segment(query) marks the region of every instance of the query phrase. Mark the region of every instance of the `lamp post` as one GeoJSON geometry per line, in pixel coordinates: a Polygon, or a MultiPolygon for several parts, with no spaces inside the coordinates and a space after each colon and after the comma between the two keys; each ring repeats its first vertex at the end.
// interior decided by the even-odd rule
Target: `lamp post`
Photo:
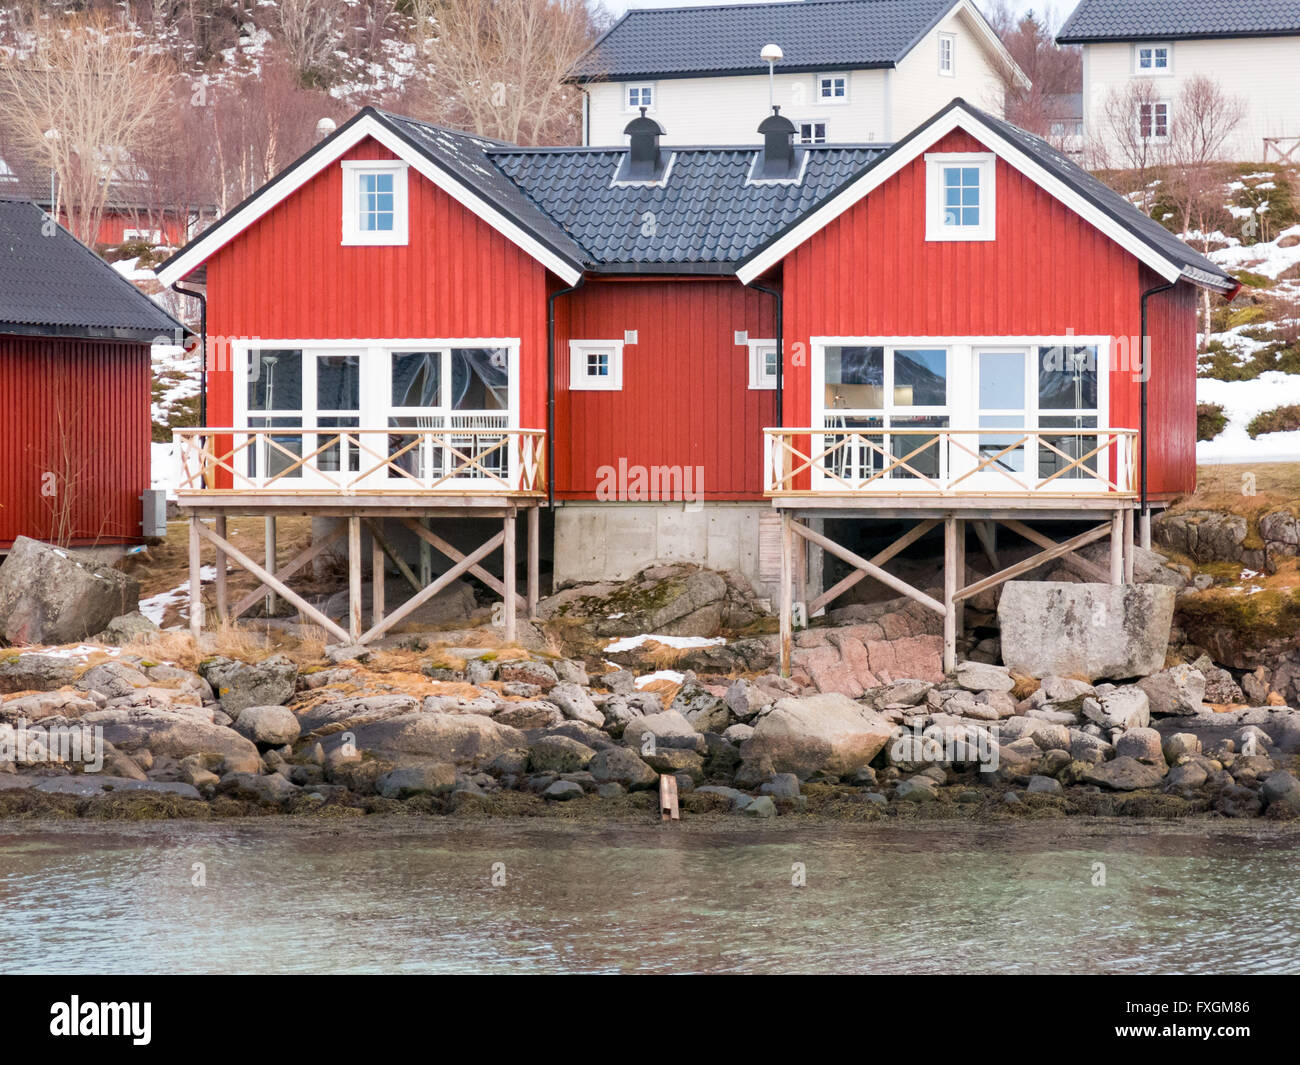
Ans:
{"type": "Polygon", "coordinates": [[[50,213],[57,223],[59,211],[56,199],[56,173],[55,158],[56,146],[62,136],[56,128],[50,128],[43,133],[44,138],[50,146],[50,213]]]}

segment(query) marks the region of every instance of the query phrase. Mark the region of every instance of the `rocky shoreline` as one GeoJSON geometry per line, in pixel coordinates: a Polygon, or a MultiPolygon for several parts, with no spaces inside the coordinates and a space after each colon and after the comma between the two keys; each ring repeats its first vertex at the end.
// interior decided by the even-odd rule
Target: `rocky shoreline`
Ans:
{"type": "Polygon", "coordinates": [[[192,671],[123,651],[83,647],[74,652],[10,651],[0,657],[0,818],[215,818],[288,814],[313,818],[386,814],[535,817],[587,820],[658,819],[660,775],[675,776],[682,817],[809,818],[850,821],[1100,816],[1291,819],[1300,815],[1300,713],[1283,705],[1227,706],[1241,691],[1226,672],[1179,665],[1131,683],[1098,683],[1063,676],[1031,680],[1001,666],[967,661],[946,679],[890,679],[851,697],[765,672],[738,678],[688,672],[679,681],[650,683],[624,667],[591,676],[584,661],[511,649],[459,647],[383,652],[331,648],[331,661],[306,669],[278,654],[254,663],[214,655],[192,671]],[[68,736],[82,736],[87,746],[70,757],[68,736]]]}

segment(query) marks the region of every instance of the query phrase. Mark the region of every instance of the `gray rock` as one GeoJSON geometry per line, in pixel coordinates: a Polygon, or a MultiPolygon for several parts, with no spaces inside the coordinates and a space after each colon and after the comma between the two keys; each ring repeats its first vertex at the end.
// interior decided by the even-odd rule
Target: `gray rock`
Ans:
{"type": "Polygon", "coordinates": [[[1062,786],[1059,781],[1051,777],[1040,775],[1032,775],[1026,789],[1029,794],[1061,794],[1062,786]]]}
{"type": "Polygon", "coordinates": [[[782,699],[759,722],[752,736],[741,745],[740,752],[744,760],[768,759],[776,772],[791,772],[803,778],[821,770],[841,777],[869,764],[891,737],[894,726],[883,714],[855,704],[848,696],[836,692],[782,699]]]}
{"type": "Polygon", "coordinates": [[[1015,685],[1007,668],[971,661],[967,661],[957,664],[955,679],[962,688],[972,692],[990,691],[1001,692],[1010,692],[1015,685]]]}
{"type": "Polygon", "coordinates": [[[565,780],[556,780],[547,787],[542,793],[544,798],[557,801],[565,801],[582,797],[584,792],[580,784],[565,780]]]}
{"type": "Polygon", "coordinates": [[[143,780],[96,774],[79,774],[79,775],[45,778],[34,784],[35,789],[43,792],[79,796],[93,796],[119,792],[151,792],[176,795],[183,798],[202,799],[202,794],[189,783],[143,780]]]}
{"type": "Polygon", "coordinates": [[[1083,779],[1088,782],[1119,791],[1128,791],[1159,786],[1165,775],[1165,767],[1147,765],[1129,757],[1116,757],[1113,761],[1090,767],[1084,774],[1083,779]]]}
{"type": "Polygon", "coordinates": [[[1151,714],[1159,716],[1192,715],[1199,713],[1205,698],[1206,680],[1203,673],[1185,664],[1180,664],[1139,680],[1137,684],[1148,696],[1151,714]]]}
{"type": "Polygon", "coordinates": [[[777,812],[775,804],[772,798],[765,794],[755,798],[748,804],[740,808],[740,812],[747,816],[763,818],[775,817],[777,812]]]}
{"type": "Polygon", "coordinates": [[[775,701],[773,695],[747,679],[742,678],[734,681],[725,694],[724,701],[735,717],[742,722],[748,721],[762,709],[775,701]]]}
{"type": "Polygon", "coordinates": [[[447,762],[460,766],[486,764],[507,750],[528,746],[527,737],[520,731],[479,714],[419,713],[401,715],[358,727],[354,731],[356,747],[360,750],[372,750],[380,754],[417,757],[436,762],[447,762]]]}
{"type": "Polygon", "coordinates": [[[0,660],[0,693],[9,693],[21,691],[52,691],[74,682],[79,668],[78,664],[65,657],[28,652],[16,653],[7,652],[0,660]]]}
{"type": "Polygon", "coordinates": [[[776,799],[794,799],[799,797],[800,793],[799,779],[794,773],[778,773],[760,786],[760,792],[776,799]]]}
{"type": "MultiPolygon", "coordinates": [[[[535,685],[545,692],[551,690],[560,680],[554,668],[545,662],[526,660],[501,661],[496,670],[497,679],[506,682],[521,682],[535,685]]],[[[570,679],[569,684],[577,683],[570,679]]]]}
{"type": "Polygon", "coordinates": [[[648,789],[657,786],[658,774],[630,749],[614,747],[599,751],[586,768],[597,782],[616,782],[632,790],[648,789]]]}
{"type": "Polygon", "coordinates": [[[1204,785],[1208,778],[1208,773],[1204,767],[1192,760],[1181,765],[1176,766],[1169,771],[1164,780],[1166,790],[1184,792],[1196,789],[1204,785]]]}
{"type": "Polygon", "coordinates": [[[1200,738],[1192,733],[1177,733],[1166,737],[1163,742],[1162,749],[1165,760],[1171,765],[1176,764],[1183,756],[1197,755],[1202,752],[1202,743],[1200,738]]]}
{"type": "Polygon", "coordinates": [[[1201,655],[1192,664],[1193,668],[1202,673],[1205,679],[1205,701],[1214,704],[1240,704],[1245,701],[1243,692],[1229,671],[1218,666],[1206,655],[1201,655]]]}
{"type": "Polygon", "coordinates": [[[300,725],[296,716],[286,707],[279,705],[247,706],[238,711],[234,725],[235,731],[262,747],[280,747],[294,742],[300,736],[300,725]]]}
{"type": "Polygon", "coordinates": [[[1074,678],[1054,676],[1046,676],[1041,679],[1039,690],[1045,703],[1056,703],[1071,702],[1093,693],[1092,685],[1074,678]]]}
{"type": "Polygon", "coordinates": [[[1284,803],[1300,811],[1300,782],[1292,773],[1285,771],[1277,771],[1267,776],[1263,782],[1261,789],[1261,794],[1264,800],[1270,805],[1284,803]]]}
{"type": "Polygon", "coordinates": [[[1122,733],[1115,741],[1115,751],[1117,756],[1134,758],[1138,761],[1157,766],[1165,764],[1160,733],[1153,728],[1135,728],[1122,733]]]}
{"type": "Polygon", "coordinates": [[[695,792],[699,794],[712,794],[720,796],[731,801],[734,809],[741,809],[753,802],[753,797],[735,788],[716,785],[706,785],[695,788],[695,792]]]}
{"type": "Polygon", "coordinates": [[[930,802],[937,798],[934,781],[930,778],[918,775],[900,783],[895,792],[896,799],[915,803],[930,802]]]}
{"type": "Polygon", "coordinates": [[[132,611],[110,620],[98,637],[101,642],[120,646],[159,631],[159,626],[137,611],[132,611]]]}
{"type": "Polygon", "coordinates": [[[379,777],[375,784],[376,791],[385,798],[401,799],[418,794],[442,795],[451,792],[456,783],[456,766],[446,763],[430,763],[399,767],[379,777]]]}
{"type": "Polygon", "coordinates": [[[722,734],[723,739],[734,745],[738,746],[751,737],[755,731],[754,726],[743,723],[738,723],[728,727],[722,734]]]}
{"type": "Polygon", "coordinates": [[[586,690],[570,682],[558,682],[552,686],[547,694],[547,699],[558,707],[565,718],[578,720],[597,728],[603,727],[606,718],[595,705],[586,690]]]}
{"type": "Polygon", "coordinates": [[[628,746],[638,750],[644,749],[646,735],[654,736],[654,748],[684,748],[703,753],[707,750],[707,744],[702,734],[696,730],[686,718],[676,711],[669,710],[659,713],[646,715],[628,722],[623,732],[623,742],[628,746]]]}
{"type": "Polygon", "coordinates": [[[1011,581],[1004,585],[998,607],[1003,659],[1007,667],[1036,677],[1078,675],[1093,678],[1121,679],[1154,674],[1162,668],[1171,630],[1175,596],[1174,588],[1156,584],[1133,585],[1051,582],[1011,581]]]}
{"type": "Polygon", "coordinates": [[[234,716],[234,712],[249,706],[283,705],[289,701],[294,693],[298,672],[297,667],[284,656],[276,655],[256,663],[247,663],[220,657],[207,660],[200,665],[200,672],[211,685],[225,712],[234,716]]]}
{"type": "Polygon", "coordinates": [[[103,727],[104,740],[134,757],[141,748],[154,756],[167,756],[179,760],[194,754],[211,755],[225,772],[258,772],[263,763],[255,744],[232,729],[216,725],[195,716],[150,709],[134,710],[105,710],[85,715],[82,722],[103,727]]]}
{"type": "Polygon", "coordinates": [[[1124,729],[1145,728],[1150,722],[1149,702],[1146,693],[1134,684],[1105,690],[1099,689],[1096,697],[1086,697],[1083,701],[1083,713],[1085,717],[1103,727],[1124,729]]]}
{"type": "Polygon", "coordinates": [[[679,748],[661,748],[653,755],[645,756],[644,761],[659,774],[684,775],[693,781],[701,779],[704,774],[704,758],[696,752],[679,748]]]}
{"type": "Polygon", "coordinates": [[[499,707],[492,712],[493,719],[511,727],[525,731],[535,729],[548,728],[559,724],[565,719],[559,708],[552,703],[542,700],[527,700],[529,701],[509,702],[499,707]]]}
{"type": "Polygon", "coordinates": [[[221,777],[217,788],[218,792],[240,798],[269,803],[284,803],[303,790],[278,773],[259,775],[251,773],[231,772],[221,777]]]}
{"type": "Polygon", "coordinates": [[[70,643],[98,634],[115,618],[138,609],[139,583],[119,570],[78,557],[70,551],[18,535],[0,569],[0,637],[14,645],[70,643]]]}
{"type": "Polygon", "coordinates": [[[679,713],[688,720],[696,731],[721,733],[732,721],[733,717],[730,707],[723,699],[715,695],[696,682],[688,679],[678,691],[669,709],[679,713]]]}
{"type": "Polygon", "coordinates": [[[530,752],[530,768],[535,773],[566,773],[586,769],[598,753],[594,749],[576,740],[560,735],[550,735],[533,742],[530,752]]]}

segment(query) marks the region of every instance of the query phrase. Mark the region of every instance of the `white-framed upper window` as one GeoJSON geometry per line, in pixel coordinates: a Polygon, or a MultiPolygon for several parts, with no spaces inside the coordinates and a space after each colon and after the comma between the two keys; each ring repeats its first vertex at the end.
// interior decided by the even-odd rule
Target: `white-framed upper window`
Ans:
{"type": "Polygon", "coordinates": [[[123,243],[142,242],[157,244],[161,243],[163,235],[161,229],[133,228],[128,227],[123,230],[123,243]]]}
{"type": "Polygon", "coordinates": [[[1138,103],[1136,117],[1139,137],[1146,141],[1160,141],[1167,140],[1169,135],[1169,104],[1164,101],[1138,103]]]}
{"type": "Polygon", "coordinates": [[[1168,43],[1140,43],[1134,46],[1134,73],[1142,75],[1159,75],[1172,73],[1172,45],[1168,43]]]}
{"type": "Polygon", "coordinates": [[[604,390],[617,391],[622,389],[623,340],[570,340],[570,376],[569,385],[571,390],[604,390]]]}
{"type": "Polygon", "coordinates": [[[819,104],[847,104],[849,100],[849,75],[845,73],[818,74],[816,98],[819,104]]]}
{"type": "Polygon", "coordinates": [[[926,155],[927,175],[926,240],[983,241],[995,239],[995,156],[989,153],[931,153],[926,155]]]}
{"type": "Polygon", "coordinates": [[[827,140],[827,121],[801,121],[797,123],[798,133],[798,144],[825,144],[827,140]]]}
{"type": "Polygon", "coordinates": [[[653,111],[655,107],[655,87],[653,83],[625,84],[624,98],[625,102],[625,111],[630,112],[639,112],[640,107],[645,107],[649,111],[653,111]]]}
{"type": "Polygon", "coordinates": [[[776,341],[772,339],[748,340],[749,370],[749,388],[771,390],[777,387],[779,364],[779,356],[776,341]]]}
{"type": "Polygon", "coordinates": [[[938,71],[941,76],[955,76],[955,58],[956,36],[950,33],[940,33],[937,38],[938,46],[938,71]]]}
{"type": "Polygon", "coordinates": [[[343,163],[342,244],[347,245],[404,245],[408,243],[408,168],[405,162],[394,160],[367,161],[350,160],[343,163]]]}

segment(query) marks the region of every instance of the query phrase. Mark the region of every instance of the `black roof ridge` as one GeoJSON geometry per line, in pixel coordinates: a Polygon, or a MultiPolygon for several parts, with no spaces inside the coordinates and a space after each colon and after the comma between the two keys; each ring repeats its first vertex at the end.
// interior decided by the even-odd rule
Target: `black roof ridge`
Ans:
{"type": "MultiPolygon", "coordinates": [[[[629,149],[626,145],[542,146],[504,145],[500,148],[488,150],[487,155],[545,154],[594,153],[624,153],[629,149]]],[[[746,144],[704,145],[693,144],[685,145],[663,144],[659,150],[685,153],[690,152],[747,152],[762,151],[764,146],[760,143],[746,144]]],[[[797,150],[818,151],[859,151],[865,149],[887,150],[894,142],[882,141],[878,142],[843,142],[794,145],[797,150]]],[[[817,2],[850,2],[850,0],[817,0],[817,2]]]]}
{"type": "MultiPolygon", "coordinates": [[[[666,7],[651,7],[629,8],[623,17],[639,14],[677,13],[690,11],[739,10],[750,8],[761,8],[766,9],[797,6],[801,8],[824,5],[843,5],[857,3],[906,2],[906,0],[767,0],[750,0],[743,3],[721,3],[697,5],[685,5],[666,7]]],[[[959,0],[951,0],[954,5],[959,0]]]]}

